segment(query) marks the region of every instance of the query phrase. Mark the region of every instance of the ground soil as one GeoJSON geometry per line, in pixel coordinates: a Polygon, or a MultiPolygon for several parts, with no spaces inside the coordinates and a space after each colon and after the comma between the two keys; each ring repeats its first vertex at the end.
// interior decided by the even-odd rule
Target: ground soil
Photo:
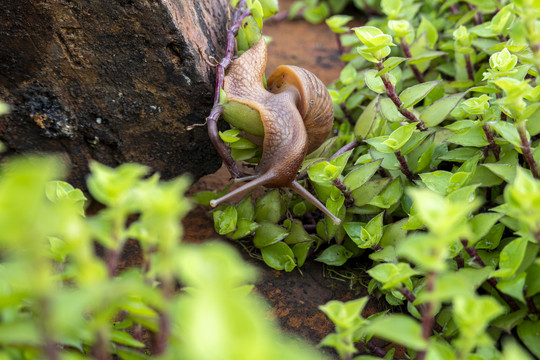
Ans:
{"type": "MultiPolygon", "coordinates": [[[[231,243],[237,246],[247,260],[256,265],[260,272],[260,280],[257,285],[257,291],[273,306],[273,312],[280,322],[284,330],[304,338],[313,344],[317,344],[325,336],[333,331],[333,325],[317,307],[331,300],[350,300],[367,294],[365,287],[345,279],[337,279],[320,263],[308,260],[300,271],[296,270],[290,273],[276,271],[268,267],[260,260],[251,258],[245,249],[237,244],[231,243]]],[[[344,64],[340,59],[335,36],[325,24],[313,25],[301,20],[264,24],[264,34],[272,38],[268,51],[267,76],[280,64],[287,64],[301,66],[315,73],[327,85],[337,78],[344,64]]],[[[196,206],[184,220],[185,233],[184,240],[190,242],[199,242],[211,240],[229,241],[215,233],[209,206],[196,206]]],[[[188,194],[206,190],[223,190],[231,181],[226,169],[222,167],[217,173],[203,177],[192,186],[188,194]]],[[[366,310],[366,315],[380,310],[372,300],[366,310]]],[[[280,0],[281,10],[286,10],[293,0],[280,0]]]]}

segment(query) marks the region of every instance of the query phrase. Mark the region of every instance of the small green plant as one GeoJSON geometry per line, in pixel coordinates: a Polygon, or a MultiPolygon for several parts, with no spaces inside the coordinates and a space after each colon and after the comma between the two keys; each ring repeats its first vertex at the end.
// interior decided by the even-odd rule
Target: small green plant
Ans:
{"type": "MultiPolygon", "coordinates": [[[[290,271],[313,259],[330,266],[346,266],[350,259],[361,257],[369,262],[369,293],[393,306],[406,306],[407,313],[378,314],[365,320],[361,315],[366,298],[347,303],[331,302],[321,308],[336,325],[336,333],[328,336],[321,344],[335,348],[342,359],[352,359],[357,352],[356,342],[364,343],[378,357],[393,358],[393,351],[386,353],[372,344],[372,337],[382,338],[405,346],[410,357],[420,359],[530,359],[540,357],[538,308],[540,304],[540,169],[540,108],[538,80],[540,65],[540,2],[531,0],[497,1],[441,1],[385,0],[380,2],[380,14],[363,26],[351,29],[347,25],[352,17],[338,14],[348,1],[300,1],[309,17],[316,10],[318,22],[325,18],[331,30],[335,32],[343,49],[342,59],[347,63],[337,81],[329,87],[335,110],[334,136],[307,158],[297,179],[316,192],[318,197],[343,223],[338,226],[314,210],[313,206],[285,190],[272,190],[254,202],[248,197],[236,205],[223,205],[213,213],[216,231],[235,240],[252,237],[265,262],[274,269],[290,271]]],[[[235,159],[257,162],[261,150],[253,144],[245,152],[240,131],[230,130],[221,137],[232,148],[235,159]]],[[[218,195],[212,193],[200,193],[197,198],[203,204],[218,195]]],[[[364,355],[354,359],[371,359],[364,355]]]]}
{"type": "Polygon", "coordinates": [[[267,308],[258,297],[250,294],[255,273],[230,246],[215,241],[199,247],[180,243],[182,235],[181,219],[191,207],[183,194],[189,183],[186,177],[164,182],[156,174],[147,178],[148,168],[135,164],[125,164],[113,169],[97,163],[91,165],[92,172],[88,180],[89,193],[105,207],[92,216],[85,215],[86,197],[81,191],[60,180],[67,172],[57,157],[32,157],[7,158],[0,166],[0,325],[0,359],[108,359],[117,358],[130,360],[137,359],[310,359],[323,357],[309,348],[278,333],[274,323],[266,319],[267,308]],[[118,273],[117,264],[127,239],[137,240],[142,251],[142,264],[118,273]],[[95,251],[95,241],[104,249],[104,257],[98,257],[95,251]]]}

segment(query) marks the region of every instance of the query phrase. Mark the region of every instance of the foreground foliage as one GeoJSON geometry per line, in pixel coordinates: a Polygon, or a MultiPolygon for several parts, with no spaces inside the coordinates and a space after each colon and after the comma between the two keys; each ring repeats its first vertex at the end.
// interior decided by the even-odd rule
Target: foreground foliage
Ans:
{"type": "MultiPolygon", "coordinates": [[[[343,359],[351,359],[357,352],[356,343],[363,342],[379,356],[393,357],[369,343],[373,335],[405,346],[411,357],[422,359],[527,359],[540,356],[538,308],[540,304],[540,177],[538,162],[540,158],[540,88],[537,84],[540,61],[540,2],[533,0],[495,1],[441,1],[388,0],[380,2],[354,1],[356,6],[377,14],[364,26],[351,29],[346,26],[353,17],[336,14],[325,21],[338,35],[345,66],[338,81],[330,87],[336,114],[335,136],[305,160],[300,177],[343,223],[338,227],[302,199],[284,190],[271,190],[254,203],[249,196],[236,205],[222,206],[213,213],[216,231],[234,240],[251,239],[267,264],[277,270],[291,271],[311,258],[330,266],[346,266],[359,257],[371,261],[369,292],[396,307],[406,305],[407,314],[379,314],[367,320],[360,316],[367,297],[347,303],[331,302],[321,308],[336,325],[336,333],[325,338],[321,344],[335,348],[343,359]]],[[[304,16],[315,23],[344,8],[349,1],[304,1],[297,2],[293,11],[303,9],[304,16]]],[[[221,134],[236,159],[256,163],[261,151],[234,129],[221,134]]],[[[245,32],[260,37],[260,24],[246,20],[245,32]]],[[[219,195],[201,192],[197,198],[202,204],[219,195]]],[[[257,1],[250,1],[251,10],[262,5],[257,1]]]]}
{"type": "Polygon", "coordinates": [[[266,318],[267,307],[259,298],[250,293],[255,275],[253,268],[244,262],[232,248],[221,243],[210,243],[200,246],[181,244],[182,229],[180,220],[191,207],[183,194],[189,183],[185,176],[168,182],[160,181],[158,176],[145,177],[149,169],[137,164],[124,164],[115,170],[93,162],[88,184],[91,195],[105,207],[93,216],[85,216],[86,199],[83,192],[60,180],[66,173],[58,158],[51,157],[26,157],[4,161],[0,168],[0,334],[0,359],[112,359],[112,354],[122,359],[144,359],[148,358],[165,359],[308,359],[323,358],[299,342],[294,342],[279,333],[274,323],[266,318]],[[118,273],[116,268],[127,238],[137,240],[142,251],[142,266],[118,273]],[[96,240],[105,255],[97,257],[95,249],[96,240]],[[178,281],[185,287],[178,289],[178,281]]]}

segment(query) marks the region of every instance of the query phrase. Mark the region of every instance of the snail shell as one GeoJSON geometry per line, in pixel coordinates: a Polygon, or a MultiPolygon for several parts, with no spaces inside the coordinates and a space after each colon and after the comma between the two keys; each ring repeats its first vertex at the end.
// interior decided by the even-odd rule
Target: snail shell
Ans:
{"type": "Polygon", "coordinates": [[[210,205],[215,206],[234,197],[246,194],[254,188],[261,185],[272,187],[289,187],[305,198],[331,217],[336,224],[340,222],[319,200],[314,197],[295,180],[306,154],[315,150],[323,143],[332,129],[333,123],[333,105],[329,94],[323,83],[311,72],[295,66],[280,66],[268,79],[268,90],[263,87],[263,79],[267,56],[266,42],[262,38],[258,43],[240,56],[232,65],[224,81],[224,90],[230,103],[242,104],[259,114],[264,134],[262,157],[255,174],[238,180],[252,180],[239,188],[218,199],[212,201],[210,205]]]}

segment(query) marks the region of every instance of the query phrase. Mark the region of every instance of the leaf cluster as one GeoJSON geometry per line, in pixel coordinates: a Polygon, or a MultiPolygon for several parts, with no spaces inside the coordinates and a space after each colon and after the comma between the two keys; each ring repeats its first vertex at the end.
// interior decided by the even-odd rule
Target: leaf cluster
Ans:
{"type": "Polygon", "coordinates": [[[120,359],[131,360],[150,359],[310,359],[323,357],[304,344],[293,341],[280,333],[274,321],[266,319],[267,306],[251,292],[256,273],[229,245],[213,242],[198,246],[181,243],[182,232],[181,219],[191,207],[184,193],[189,183],[187,176],[162,182],[157,175],[148,176],[148,168],[137,164],[124,164],[114,169],[92,162],[88,185],[89,192],[102,206],[96,214],[86,214],[87,199],[83,192],[61,180],[67,173],[59,158],[48,156],[28,156],[7,159],[0,166],[0,222],[2,229],[0,236],[0,358],[5,359],[120,359]],[[127,240],[138,242],[142,255],[140,265],[123,271],[116,269],[127,240]],[[101,257],[96,254],[96,243],[101,250],[101,257]]]}
{"type": "MultiPolygon", "coordinates": [[[[217,232],[233,239],[253,238],[254,246],[260,249],[265,262],[274,269],[290,271],[312,258],[331,266],[346,266],[357,258],[371,262],[369,292],[393,306],[406,305],[408,314],[383,314],[365,320],[360,314],[366,300],[359,299],[347,304],[330,303],[321,308],[336,325],[336,332],[325,339],[322,345],[334,347],[343,359],[351,359],[356,352],[355,342],[369,343],[374,335],[406,346],[410,356],[422,359],[527,359],[540,356],[538,344],[540,293],[540,171],[540,109],[538,79],[540,67],[540,31],[538,27],[540,4],[536,1],[445,1],[383,0],[378,7],[368,1],[354,1],[354,5],[373,8],[377,14],[365,26],[349,29],[350,16],[340,14],[349,1],[301,1],[291,11],[302,9],[305,18],[316,23],[326,19],[330,29],[337,34],[345,50],[340,58],[347,63],[337,81],[329,87],[335,110],[335,135],[305,159],[299,178],[343,223],[338,227],[297,196],[285,190],[272,190],[254,203],[248,197],[238,205],[224,205],[213,213],[217,232]]],[[[203,203],[216,195],[207,193],[203,203]]]]}

